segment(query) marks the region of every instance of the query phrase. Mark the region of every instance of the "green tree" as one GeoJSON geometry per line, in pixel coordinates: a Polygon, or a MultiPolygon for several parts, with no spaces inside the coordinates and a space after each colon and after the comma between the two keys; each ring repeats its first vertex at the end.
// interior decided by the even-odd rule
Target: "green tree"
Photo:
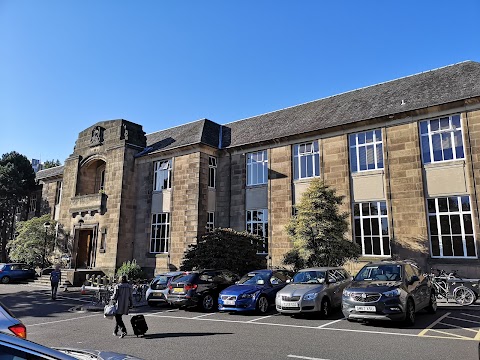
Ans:
{"type": "Polygon", "coordinates": [[[49,259],[50,259],[54,249],[55,239],[55,228],[56,222],[50,219],[50,215],[48,214],[25,221],[16,222],[16,231],[18,234],[14,239],[8,242],[7,247],[9,254],[9,258],[13,261],[26,263],[35,266],[41,266],[43,262],[43,258],[45,253],[45,266],[51,265],[49,259]],[[50,223],[49,227],[45,230],[44,223],[50,223]]]}
{"type": "Polygon", "coordinates": [[[314,179],[303,195],[297,206],[297,213],[290,221],[286,228],[287,232],[292,240],[295,247],[284,256],[283,264],[292,265],[297,270],[304,267],[323,266],[341,266],[348,260],[355,259],[360,255],[361,249],[356,243],[345,239],[345,234],[348,229],[348,213],[339,213],[339,207],[343,200],[343,196],[336,196],[335,190],[331,189],[318,179],[314,179]]]}
{"type": "Polygon", "coordinates": [[[135,259],[131,260],[133,261],[128,261],[123,263],[117,271],[117,277],[121,277],[122,275],[126,275],[129,280],[135,280],[142,279],[145,277],[141,268],[137,263],[135,259]]]}
{"type": "Polygon", "coordinates": [[[61,163],[57,158],[56,160],[52,159],[53,160],[48,160],[43,163],[43,169],[47,169],[59,166],[61,165],[61,163]]]}
{"type": "Polygon", "coordinates": [[[188,249],[185,252],[181,270],[186,271],[190,270],[211,268],[216,269],[226,269],[238,274],[242,275],[252,270],[266,268],[266,260],[264,256],[259,256],[256,251],[258,242],[262,240],[258,237],[245,232],[239,232],[229,229],[216,228],[211,232],[202,235],[196,244],[189,245],[188,249]]]}
{"type": "Polygon", "coordinates": [[[9,239],[13,239],[15,219],[16,215],[25,212],[29,195],[35,190],[35,175],[30,161],[24,156],[16,152],[12,152],[1,155],[0,163],[0,232],[1,262],[6,262],[7,258],[6,245],[9,239]]]}

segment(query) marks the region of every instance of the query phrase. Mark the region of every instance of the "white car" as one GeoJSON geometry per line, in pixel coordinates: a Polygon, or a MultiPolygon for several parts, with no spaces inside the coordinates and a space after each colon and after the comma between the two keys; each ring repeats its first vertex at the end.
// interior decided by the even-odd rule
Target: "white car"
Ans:
{"type": "Polygon", "coordinates": [[[179,275],[183,275],[185,273],[181,271],[177,271],[175,272],[170,272],[157,275],[150,283],[148,288],[146,292],[146,298],[149,306],[153,307],[160,304],[167,304],[168,287],[170,280],[175,277],[179,275]]]}

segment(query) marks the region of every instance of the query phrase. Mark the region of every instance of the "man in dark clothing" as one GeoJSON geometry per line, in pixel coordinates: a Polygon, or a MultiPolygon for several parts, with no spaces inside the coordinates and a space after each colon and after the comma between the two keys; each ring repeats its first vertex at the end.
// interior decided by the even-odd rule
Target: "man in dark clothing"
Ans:
{"type": "Polygon", "coordinates": [[[129,311],[129,308],[133,306],[133,288],[131,284],[129,284],[126,276],[122,275],[120,283],[115,286],[114,293],[111,299],[116,301],[117,308],[115,316],[116,323],[113,335],[118,336],[118,331],[121,330],[122,332],[120,338],[126,337],[127,333],[125,325],[122,319],[122,315],[127,315],[129,311]]]}
{"type": "Polygon", "coordinates": [[[61,279],[61,275],[60,266],[56,264],[54,270],[50,273],[51,291],[51,296],[52,300],[56,300],[57,291],[58,289],[58,285],[61,279]]]}

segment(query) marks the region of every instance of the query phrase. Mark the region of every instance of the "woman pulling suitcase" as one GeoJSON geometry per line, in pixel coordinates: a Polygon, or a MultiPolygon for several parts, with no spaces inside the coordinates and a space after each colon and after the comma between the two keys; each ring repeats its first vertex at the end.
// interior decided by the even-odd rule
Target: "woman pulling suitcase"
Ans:
{"type": "Polygon", "coordinates": [[[121,282],[115,286],[113,295],[112,296],[112,300],[116,301],[116,308],[117,308],[115,316],[116,323],[113,335],[119,336],[118,332],[121,330],[120,338],[126,337],[127,333],[126,328],[121,315],[128,315],[129,311],[129,308],[133,307],[133,289],[132,285],[128,283],[127,275],[121,275],[121,282]]]}

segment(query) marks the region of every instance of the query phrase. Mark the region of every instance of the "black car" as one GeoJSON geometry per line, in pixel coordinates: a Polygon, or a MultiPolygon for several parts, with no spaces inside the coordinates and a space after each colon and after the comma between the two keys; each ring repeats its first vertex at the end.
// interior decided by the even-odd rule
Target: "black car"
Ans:
{"type": "Polygon", "coordinates": [[[176,278],[172,280],[169,286],[169,291],[167,296],[167,300],[172,306],[181,307],[191,307],[196,306],[205,311],[212,311],[216,309],[217,305],[217,301],[220,291],[233,284],[239,280],[239,276],[228,270],[213,270],[209,269],[205,270],[189,272],[182,276],[176,278]]]}
{"type": "Polygon", "coordinates": [[[409,261],[383,261],[365,265],[356,276],[351,284],[343,290],[342,303],[342,311],[347,320],[387,320],[402,321],[412,326],[415,322],[415,312],[425,309],[431,313],[435,313],[437,308],[435,292],[428,277],[421,274],[416,264],[409,261]]]}

